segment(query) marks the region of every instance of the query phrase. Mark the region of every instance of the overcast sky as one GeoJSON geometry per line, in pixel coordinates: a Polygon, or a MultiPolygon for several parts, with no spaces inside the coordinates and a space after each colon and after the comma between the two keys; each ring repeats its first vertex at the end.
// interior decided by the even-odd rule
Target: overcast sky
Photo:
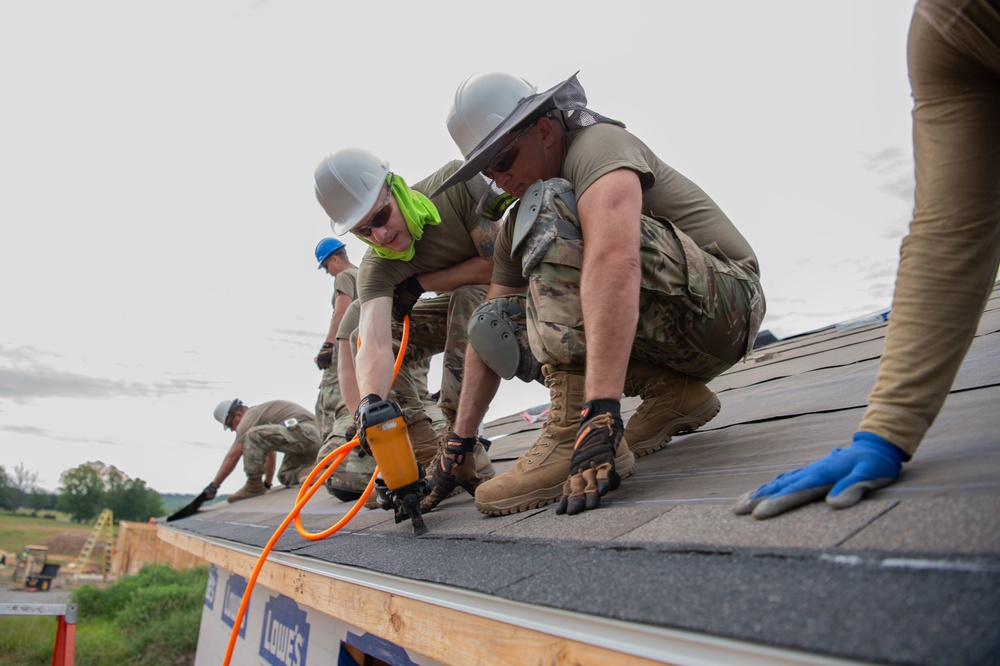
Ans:
{"type": "MultiPolygon", "coordinates": [[[[329,324],[332,279],[314,266],[313,246],[332,231],[313,194],[312,170],[326,154],[348,147],[363,147],[390,161],[392,169],[412,183],[459,155],[444,123],[457,85],[474,72],[508,70],[546,89],[578,71],[592,109],[617,119],[715,198],[752,244],[759,257],[769,309],[763,326],[783,338],[889,307],[900,239],[910,219],[913,186],[905,41],[913,0],[672,1],[596,3],[478,2],[370,3],[247,1],[97,2],[0,3],[2,86],[0,233],[0,465],[38,471],[41,487],[55,491],[61,471],[98,459],[163,492],[197,493],[211,480],[232,439],[211,416],[218,401],[238,396],[248,404],[286,398],[313,409],[320,375],[312,362],[329,324]]],[[[496,418],[548,400],[544,388],[507,382],[486,418],[496,418]]],[[[239,467],[222,488],[231,493],[245,481],[239,467]]],[[[346,240],[356,264],[363,245],[346,240]]]]}

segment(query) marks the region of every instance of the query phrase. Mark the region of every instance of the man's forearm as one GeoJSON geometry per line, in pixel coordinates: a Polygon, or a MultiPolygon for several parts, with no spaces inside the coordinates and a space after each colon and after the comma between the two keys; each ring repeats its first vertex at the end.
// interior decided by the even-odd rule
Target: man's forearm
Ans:
{"type": "Polygon", "coordinates": [[[587,362],[585,392],[586,400],[608,398],[617,399],[623,390],[626,372],[637,325],[640,275],[638,266],[628,261],[619,264],[606,262],[586,267],[581,276],[581,298],[587,346],[587,362]],[[608,284],[616,284],[615,288],[609,289],[608,284]]]}
{"type": "Polygon", "coordinates": [[[642,192],[639,177],[634,171],[622,168],[601,176],[579,197],[578,208],[584,242],[580,295],[587,347],[585,400],[620,398],[638,320],[639,293],[641,278],[640,255],[642,192]]]}
{"type": "Polygon", "coordinates": [[[479,425],[483,420],[492,400],[496,395],[500,382],[500,377],[483,362],[470,343],[467,346],[464,367],[464,376],[454,430],[455,434],[461,437],[472,437],[477,434],[479,425]]]}
{"type": "Polygon", "coordinates": [[[354,359],[351,352],[351,344],[349,340],[338,340],[338,365],[337,370],[342,399],[352,415],[360,403],[360,397],[355,369],[354,359]]]}
{"type": "Polygon", "coordinates": [[[235,468],[242,455],[243,450],[242,443],[236,442],[231,447],[224,458],[216,475],[212,482],[219,487],[225,481],[235,468]]]}
{"type": "Polygon", "coordinates": [[[363,340],[357,354],[357,365],[356,369],[358,390],[360,396],[375,394],[383,398],[387,395],[392,382],[393,368],[391,345],[385,346],[379,345],[377,341],[367,341],[363,340]]]}
{"type": "Polygon", "coordinates": [[[391,314],[392,299],[387,297],[378,297],[362,304],[359,332],[360,337],[355,369],[360,397],[375,393],[382,398],[386,397],[393,381],[394,357],[392,343],[391,314]]]}
{"type": "Polygon", "coordinates": [[[270,450],[267,454],[265,461],[265,474],[264,481],[268,486],[272,485],[276,467],[276,452],[270,450]]]}
{"type": "Polygon", "coordinates": [[[446,269],[420,274],[418,278],[421,286],[427,291],[441,292],[450,291],[462,286],[474,284],[490,284],[493,267],[493,261],[479,256],[468,259],[446,269]]]}

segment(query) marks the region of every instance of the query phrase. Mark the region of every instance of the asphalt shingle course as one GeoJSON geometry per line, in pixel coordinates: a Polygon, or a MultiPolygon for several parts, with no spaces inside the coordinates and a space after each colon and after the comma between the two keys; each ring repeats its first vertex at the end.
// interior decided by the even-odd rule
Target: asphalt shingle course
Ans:
{"type": "MultiPolygon", "coordinates": [[[[698,432],[677,437],[661,452],[639,459],[636,474],[603,499],[601,509],[575,516],[555,516],[554,506],[497,519],[480,515],[466,493],[449,499],[424,517],[430,532],[416,539],[409,524],[396,524],[388,512],[362,510],[341,534],[319,541],[307,541],[290,528],[277,545],[298,555],[484,592],[531,604],[880,663],[940,665],[997,663],[1000,652],[1000,362],[1000,296],[996,290],[954,388],[933,428],[897,483],[873,494],[858,506],[836,512],[820,502],[764,522],[731,514],[732,500],[778,473],[799,467],[849,442],[874,381],[885,325],[839,333],[833,327],[770,345],[711,384],[724,403],[721,415],[698,432]]],[[[213,505],[171,527],[262,547],[294,504],[295,492],[284,490],[228,506],[213,505]]],[[[486,427],[486,436],[497,438],[491,453],[499,472],[532,444],[541,426],[512,415],[486,427]]],[[[331,525],[350,508],[320,491],[303,514],[303,523],[316,532],[331,525]]],[[[631,415],[639,401],[623,400],[623,416],[631,415]]]]}

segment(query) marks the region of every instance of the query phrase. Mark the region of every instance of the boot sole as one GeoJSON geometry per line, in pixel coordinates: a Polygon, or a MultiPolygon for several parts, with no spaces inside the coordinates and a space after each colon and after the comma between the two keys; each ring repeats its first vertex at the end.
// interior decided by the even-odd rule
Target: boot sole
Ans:
{"type": "MultiPolygon", "coordinates": [[[[510,515],[537,508],[556,502],[562,497],[563,481],[556,486],[537,490],[525,494],[488,503],[475,501],[476,508],[482,513],[492,516],[499,516],[510,515]]],[[[615,468],[622,480],[626,479],[634,473],[636,465],[634,453],[629,451],[615,458],[615,468]]]]}
{"type": "Polygon", "coordinates": [[[653,439],[659,440],[659,444],[653,444],[637,449],[632,449],[633,454],[638,458],[651,454],[664,448],[674,435],[689,432],[693,432],[713,419],[721,411],[721,403],[717,395],[713,394],[707,401],[690,413],[668,422],[653,439]]]}

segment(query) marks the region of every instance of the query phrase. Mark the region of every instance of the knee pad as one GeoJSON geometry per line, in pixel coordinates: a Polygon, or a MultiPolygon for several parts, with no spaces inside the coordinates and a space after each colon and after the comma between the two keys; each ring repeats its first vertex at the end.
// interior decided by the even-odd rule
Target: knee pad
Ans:
{"type": "Polygon", "coordinates": [[[523,296],[505,296],[488,300],[476,309],[469,321],[468,328],[469,339],[477,353],[487,366],[504,379],[516,377],[526,382],[538,380],[541,375],[541,365],[532,354],[528,340],[528,333],[525,327],[526,315],[523,296]]]}
{"type": "Polygon", "coordinates": [[[543,181],[536,181],[525,193],[518,205],[515,218],[512,242],[512,255],[516,256],[521,249],[522,274],[526,278],[530,275],[532,270],[542,259],[556,238],[575,240],[582,240],[582,233],[579,227],[575,195],[569,182],[559,177],[543,181]]]}

